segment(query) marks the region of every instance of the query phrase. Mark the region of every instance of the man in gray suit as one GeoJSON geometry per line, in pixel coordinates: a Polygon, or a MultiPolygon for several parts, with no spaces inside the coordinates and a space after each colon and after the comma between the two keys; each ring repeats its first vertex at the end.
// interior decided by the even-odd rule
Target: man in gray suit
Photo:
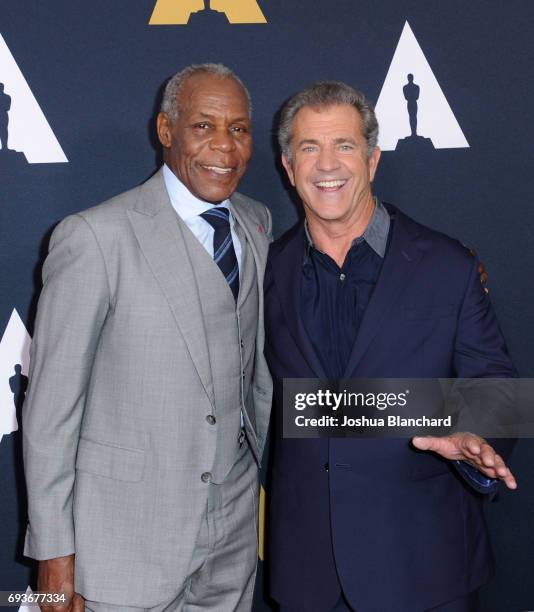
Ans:
{"type": "Polygon", "coordinates": [[[24,553],[39,560],[39,590],[75,594],[64,610],[122,611],[137,610],[250,610],[257,557],[257,516],[258,468],[268,425],[272,385],[263,355],[263,273],[271,230],[271,215],[263,205],[235,192],[252,153],[249,94],[239,79],[222,65],[206,64],[187,68],[168,81],[157,124],[166,164],[147,182],[96,207],[65,218],[54,231],[43,271],[43,283],[32,346],[29,389],[24,409],[24,455],[29,505],[29,522],[24,553]]]}

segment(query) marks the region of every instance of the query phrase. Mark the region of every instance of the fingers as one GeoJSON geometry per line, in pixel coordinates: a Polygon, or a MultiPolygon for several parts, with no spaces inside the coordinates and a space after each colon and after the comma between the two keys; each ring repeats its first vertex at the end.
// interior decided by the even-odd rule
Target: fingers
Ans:
{"type": "Polygon", "coordinates": [[[480,280],[483,285],[486,285],[488,281],[488,275],[485,267],[483,263],[479,263],[478,269],[479,277],[480,275],[480,280]]]}
{"type": "Polygon", "coordinates": [[[435,452],[448,459],[459,459],[459,460],[475,458],[479,456],[481,452],[483,440],[473,434],[463,432],[440,437],[434,436],[414,437],[411,442],[415,447],[421,450],[435,452]]]}
{"type": "Polygon", "coordinates": [[[494,469],[496,476],[494,477],[502,479],[508,488],[513,489],[517,489],[517,483],[515,478],[510,469],[506,465],[503,459],[496,453],[495,458],[494,469]]]}
{"type": "Polygon", "coordinates": [[[517,489],[516,479],[500,455],[483,439],[476,435],[464,432],[441,437],[428,436],[424,437],[413,437],[412,442],[415,448],[424,451],[432,451],[447,459],[462,460],[468,462],[487,477],[502,480],[509,489],[517,489]]]}
{"type": "Polygon", "coordinates": [[[495,465],[495,459],[497,455],[493,448],[484,440],[473,434],[466,433],[460,435],[464,436],[460,439],[460,450],[462,454],[462,459],[470,461],[477,467],[493,468],[495,465]]]}
{"type": "Polygon", "coordinates": [[[517,489],[517,483],[512,473],[500,455],[496,453],[492,446],[482,439],[471,434],[466,434],[466,438],[464,442],[464,456],[467,461],[487,477],[502,480],[509,489],[517,489]]]}
{"type": "Polygon", "coordinates": [[[413,437],[411,441],[414,447],[420,450],[426,451],[429,450],[433,450],[432,446],[433,444],[433,438],[429,436],[423,437],[422,435],[417,437],[413,437]]]}
{"type": "Polygon", "coordinates": [[[487,286],[488,281],[489,277],[482,263],[479,267],[480,282],[481,282],[483,289],[485,293],[489,293],[489,290],[487,286]]]}
{"type": "Polygon", "coordinates": [[[439,437],[433,436],[416,437],[412,438],[412,443],[415,448],[424,451],[432,451],[447,459],[462,459],[462,454],[458,442],[454,437],[455,435],[439,437]]]}
{"type": "Polygon", "coordinates": [[[517,482],[513,474],[504,461],[501,456],[497,454],[489,444],[483,443],[480,454],[467,458],[468,462],[489,478],[501,479],[509,489],[517,489],[517,482]]]}
{"type": "MultiPolygon", "coordinates": [[[[491,461],[491,457],[485,452],[484,446],[481,439],[471,434],[465,434],[465,437],[459,439],[461,447],[461,451],[468,456],[471,455],[475,457],[478,456],[482,457],[485,456],[487,461],[491,461]]],[[[490,446],[490,450],[492,450],[490,446]]]]}
{"type": "Polygon", "coordinates": [[[84,598],[80,595],[76,593],[74,596],[72,608],[72,612],[84,612],[85,608],[85,602],[84,598]]]}

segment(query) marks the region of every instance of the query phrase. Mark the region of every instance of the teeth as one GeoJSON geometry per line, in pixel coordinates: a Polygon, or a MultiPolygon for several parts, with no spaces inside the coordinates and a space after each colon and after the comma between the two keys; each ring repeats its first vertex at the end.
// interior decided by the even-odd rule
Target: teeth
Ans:
{"type": "Polygon", "coordinates": [[[213,166],[202,166],[205,168],[211,171],[213,171],[219,174],[224,174],[228,173],[232,171],[232,168],[224,168],[213,166]]]}
{"type": "Polygon", "coordinates": [[[317,187],[328,188],[332,188],[339,187],[343,186],[346,182],[346,180],[332,180],[328,181],[322,181],[315,183],[317,187]]]}

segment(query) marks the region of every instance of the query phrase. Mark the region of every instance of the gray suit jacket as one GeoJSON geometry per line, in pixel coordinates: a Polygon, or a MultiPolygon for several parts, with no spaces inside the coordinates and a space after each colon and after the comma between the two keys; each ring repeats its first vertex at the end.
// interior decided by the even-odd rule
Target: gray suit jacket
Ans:
{"type": "MultiPolygon", "coordinates": [[[[186,576],[206,502],[207,488],[200,475],[210,470],[215,457],[214,438],[205,417],[214,409],[214,383],[209,357],[209,338],[205,332],[197,281],[183,238],[186,227],[171,206],[160,171],[146,183],[103,204],[64,219],[54,231],[43,271],[43,284],[31,353],[30,381],[23,413],[24,456],[30,514],[24,554],[39,560],[76,553],[76,589],[88,599],[149,607],[174,594],[186,576]]],[[[231,207],[254,256],[259,294],[258,320],[250,399],[243,408],[250,446],[259,464],[267,431],[272,391],[271,379],[263,355],[263,276],[271,228],[270,214],[263,205],[237,193],[231,197],[231,207]]]]}

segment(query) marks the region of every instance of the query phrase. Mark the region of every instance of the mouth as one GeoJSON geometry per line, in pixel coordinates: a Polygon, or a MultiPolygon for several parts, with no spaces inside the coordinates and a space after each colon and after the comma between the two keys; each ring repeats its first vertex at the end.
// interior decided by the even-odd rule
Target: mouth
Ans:
{"type": "Polygon", "coordinates": [[[326,192],[333,192],[338,191],[343,188],[347,181],[346,179],[336,179],[332,180],[327,180],[317,181],[313,183],[315,187],[321,191],[326,192]]]}
{"type": "Polygon", "coordinates": [[[222,166],[214,165],[209,165],[201,164],[201,167],[205,170],[221,176],[228,175],[235,172],[235,168],[231,167],[222,166]]]}

